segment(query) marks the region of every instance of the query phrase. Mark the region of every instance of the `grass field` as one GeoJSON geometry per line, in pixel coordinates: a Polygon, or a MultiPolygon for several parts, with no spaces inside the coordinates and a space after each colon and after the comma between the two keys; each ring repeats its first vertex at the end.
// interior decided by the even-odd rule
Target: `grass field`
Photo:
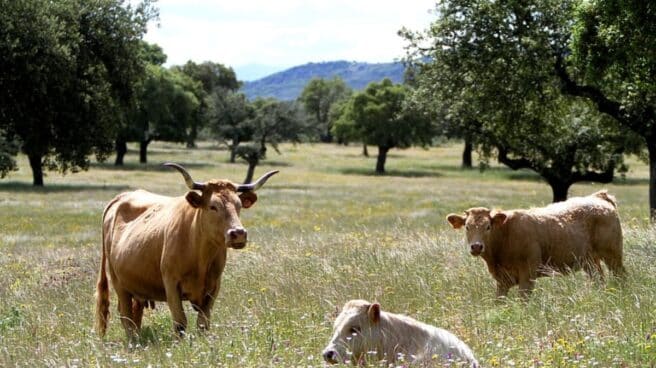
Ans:
{"type": "Polygon", "coordinates": [[[144,316],[144,328],[137,346],[128,345],[116,311],[116,299],[112,290],[108,336],[102,341],[94,332],[94,291],[100,256],[100,221],[103,206],[118,192],[140,188],[167,195],[183,195],[187,190],[179,173],[158,166],[166,160],[184,164],[196,180],[225,177],[239,182],[245,175],[245,165],[226,163],[227,153],[207,146],[191,151],[175,145],[154,144],[149,156],[150,165],[136,164],[137,154],[130,151],[125,168],[117,169],[110,164],[94,164],[88,172],[64,176],[49,174],[45,188],[33,189],[26,159],[20,158],[21,170],[0,181],[0,366],[134,366],[299,367],[322,366],[321,351],[330,338],[335,311],[348,299],[361,298],[380,301],[384,310],[409,314],[422,321],[451,330],[469,344],[484,367],[655,367],[656,361],[656,232],[647,222],[647,168],[635,160],[626,179],[609,185],[583,184],[573,186],[569,195],[584,195],[605,187],[618,198],[625,237],[625,261],[630,276],[623,284],[614,279],[600,286],[579,273],[572,276],[540,279],[530,302],[521,303],[514,288],[508,301],[499,304],[494,298],[494,284],[482,260],[469,256],[461,233],[450,229],[444,216],[474,206],[505,208],[540,206],[550,202],[551,189],[530,172],[514,172],[495,166],[486,172],[459,170],[460,145],[447,145],[429,150],[415,149],[391,152],[385,177],[371,175],[376,157],[362,158],[359,148],[328,145],[283,145],[281,156],[272,153],[255,175],[274,168],[280,170],[259,193],[258,204],[242,213],[242,221],[249,231],[249,244],[244,250],[230,250],[219,296],[213,312],[211,330],[203,336],[195,329],[195,315],[188,304],[189,337],[179,342],[173,337],[169,310],[163,302],[144,316]]]}

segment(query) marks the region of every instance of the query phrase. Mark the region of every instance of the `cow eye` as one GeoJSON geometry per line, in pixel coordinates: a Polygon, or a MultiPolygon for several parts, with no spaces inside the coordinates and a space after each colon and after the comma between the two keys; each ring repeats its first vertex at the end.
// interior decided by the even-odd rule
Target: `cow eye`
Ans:
{"type": "Polygon", "coordinates": [[[487,232],[488,231],[491,229],[491,225],[489,223],[486,228],[487,232]]]}
{"type": "Polygon", "coordinates": [[[361,331],[359,326],[352,326],[351,328],[350,326],[349,333],[352,335],[360,334],[360,330],[361,331]]]}
{"type": "Polygon", "coordinates": [[[468,225],[465,226],[466,230],[470,230],[470,226],[468,225]]]}
{"type": "Polygon", "coordinates": [[[214,205],[212,205],[208,208],[210,208],[210,210],[218,212],[218,207],[214,205]]]}

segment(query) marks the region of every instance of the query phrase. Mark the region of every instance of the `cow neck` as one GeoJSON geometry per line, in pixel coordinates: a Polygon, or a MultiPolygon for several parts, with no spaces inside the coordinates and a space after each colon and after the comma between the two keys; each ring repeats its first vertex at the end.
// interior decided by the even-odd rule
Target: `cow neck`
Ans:
{"type": "Polygon", "coordinates": [[[208,261],[213,260],[225,246],[225,241],[221,239],[210,230],[205,229],[203,225],[203,217],[207,215],[205,209],[199,208],[195,208],[195,212],[193,216],[193,220],[194,226],[198,228],[196,243],[199,244],[199,250],[201,254],[201,258],[200,259],[208,261]]]}
{"type": "Polygon", "coordinates": [[[480,256],[489,264],[494,265],[498,264],[497,259],[499,255],[507,241],[508,225],[508,221],[503,225],[493,230],[490,234],[489,240],[486,244],[483,252],[480,256]]]}

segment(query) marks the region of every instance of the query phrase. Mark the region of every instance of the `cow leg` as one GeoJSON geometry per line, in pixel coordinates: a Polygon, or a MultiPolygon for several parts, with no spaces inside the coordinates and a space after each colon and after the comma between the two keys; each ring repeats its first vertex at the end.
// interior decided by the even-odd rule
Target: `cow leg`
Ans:
{"type": "Polygon", "coordinates": [[[497,281],[497,285],[496,296],[498,299],[505,298],[507,295],[510,288],[510,285],[506,282],[501,281],[497,281]]]}
{"type": "MultiPolygon", "coordinates": [[[[529,271],[529,269],[520,269],[518,274],[519,288],[519,293],[521,297],[526,301],[531,294],[534,287],[535,283],[536,276],[534,272],[529,271]]],[[[533,269],[537,269],[538,265],[534,265],[533,269]]]]}
{"type": "Polygon", "coordinates": [[[611,273],[615,276],[622,277],[626,275],[626,271],[623,265],[622,258],[621,250],[618,252],[608,252],[602,255],[604,263],[607,265],[611,273]]]}
{"type": "Polygon", "coordinates": [[[197,324],[198,329],[203,330],[209,329],[210,325],[210,321],[211,311],[214,303],[218,294],[220,287],[220,278],[215,282],[210,282],[208,286],[208,290],[203,299],[199,304],[197,309],[198,313],[197,324]]]}
{"type": "Polygon", "coordinates": [[[175,330],[179,337],[183,336],[187,324],[187,320],[183,308],[177,281],[169,278],[165,278],[164,283],[167,301],[172,317],[175,330]]]}
{"type": "Polygon", "coordinates": [[[601,266],[600,259],[598,258],[592,258],[587,260],[583,262],[583,267],[585,271],[591,279],[597,282],[603,282],[604,278],[604,274],[603,269],[601,266]]]}
{"type": "Polygon", "coordinates": [[[117,289],[116,292],[117,294],[119,315],[123,326],[130,341],[136,337],[138,328],[133,318],[133,313],[132,315],[133,307],[133,300],[131,295],[125,291],[117,289]]]}
{"type": "Polygon", "coordinates": [[[147,301],[143,302],[141,302],[133,298],[132,303],[132,318],[138,332],[141,328],[142,319],[143,315],[143,312],[145,305],[144,303],[148,303],[147,301]]]}
{"type": "Polygon", "coordinates": [[[203,301],[199,303],[196,309],[198,313],[197,324],[197,329],[204,331],[208,330],[210,326],[210,321],[211,311],[213,304],[214,299],[211,295],[206,295],[203,301]]]}

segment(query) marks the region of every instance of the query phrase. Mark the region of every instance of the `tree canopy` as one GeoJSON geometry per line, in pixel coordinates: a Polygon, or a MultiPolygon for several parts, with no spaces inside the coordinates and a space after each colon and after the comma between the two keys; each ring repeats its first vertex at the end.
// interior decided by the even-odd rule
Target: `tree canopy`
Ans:
{"type": "Polygon", "coordinates": [[[214,138],[226,143],[230,151],[230,162],[234,163],[237,156],[237,149],[242,142],[250,140],[253,135],[253,127],[251,123],[255,113],[254,108],[249,102],[244,94],[220,89],[217,89],[210,94],[206,100],[208,107],[208,126],[214,138]]]}
{"type": "Polygon", "coordinates": [[[158,140],[174,142],[186,142],[189,134],[198,119],[197,111],[200,104],[196,96],[200,93],[200,84],[181,72],[174,70],[169,70],[163,67],[151,64],[147,66],[145,79],[140,89],[138,97],[140,101],[133,117],[134,121],[132,128],[136,129],[136,133],[140,142],[140,162],[147,162],[146,150],[149,143],[153,140],[158,140]]]}
{"type": "Polygon", "coordinates": [[[598,110],[612,117],[618,125],[635,133],[647,146],[650,171],[649,188],[649,207],[652,220],[656,218],[656,55],[656,8],[652,2],[635,0],[594,0],[580,3],[576,10],[571,33],[571,43],[555,49],[555,70],[560,79],[563,92],[575,96],[583,97],[594,103],[598,110]]]}
{"type": "Polygon", "coordinates": [[[514,169],[526,168],[536,171],[551,185],[554,201],[566,199],[568,188],[577,181],[611,182],[616,168],[623,169],[622,154],[627,149],[626,141],[632,138],[584,101],[561,94],[559,78],[555,72],[554,48],[566,47],[575,3],[571,1],[522,1],[490,2],[482,0],[455,0],[442,2],[437,11],[438,18],[425,33],[401,32],[409,42],[410,58],[419,61],[415,98],[439,119],[443,131],[465,132],[477,144],[484,160],[496,154],[499,161],[514,169]]]}
{"type": "Polygon", "coordinates": [[[267,145],[271,146],[276,152],[280,153],[278,144],[284,141],[300,142],[305,136],[308,131],[308,127],[306,122],[300,118],[300,109],[298,105],[293,102],[285,101],[281,101],[271,98],[265,99],[259,98],[252,102],[252,116],[246,123],[244,127],[252,131],[251,142],[235,148],[235,154],[246,161],[249,165],[246,178],[243,182],[251,182],[255,168],[261,160],[266,158],[267,149],[267,145]]]}
{"type": "Polygon", "coordinates": [[[134,100],[136,83],[143,73],[144,67],[140,54],[142,37],[146,30],[146,24],[155,14],[149,0],[134,7],[119,0],[105,0],[56,2],[45,0],[26,0],[22,1],[5,1],[0,10],[0,128],[8,141],[20,141],[21,149],[28,157],[33,173],[33,184],[43,186],[43,168],[64,172],[85,169],[89,166],[88,156],[94,152],[101,160],[112,150],[112,143],[118,124],[134,100]]]}
{"type": "Polygon", "coordinates": [[[332,142],[333,137],[331,132],[332,124],[329,113],[332,106],[341,100],[347,99],[353,92],[340,77],[334,77],[333,79],[313,78],[304,88],[299,98],[309,116],[313,119],[317,129],[320,132],[319,137],[322,142],[332,142]]]}
{"type": "Polygon", "coordinates": [[[197,92],[196,96],[200,103],[196,118],[190,128],[187,140],[187,147],[194,147],[198,132],[207,125],[212,116],[215,117],[216,110],[211,111],[209,104],[217,102],[216,98],[226,96],[227,93],[236,91],[241,87],[242,83],[237,79],[236,74],[232,68],[216,62],[208,61],[198,64],[190,60],[182,66],[173,66],[172,70],[182,72],[194,80],[200,83],[202,88],[197,92]]]}
{"type": "Polygon", "coordinates": [[[409,94],[409,89],[404,85],[392,83],[390,79],[384,79],[379,83],[371,82],[364,91],[355,93],[343,108],[342,115],[335,123],[333,131],[336,135],[354,139],[361,139],[363,143],[377,146],[379,150],[375,172],[381,174],[385,172],[385,165],[388,151],[393,148],[405,148],[415,145],[428,145],[434,137],[431,121],[425,114],[406,103],[406,98],[409,94]]]}

